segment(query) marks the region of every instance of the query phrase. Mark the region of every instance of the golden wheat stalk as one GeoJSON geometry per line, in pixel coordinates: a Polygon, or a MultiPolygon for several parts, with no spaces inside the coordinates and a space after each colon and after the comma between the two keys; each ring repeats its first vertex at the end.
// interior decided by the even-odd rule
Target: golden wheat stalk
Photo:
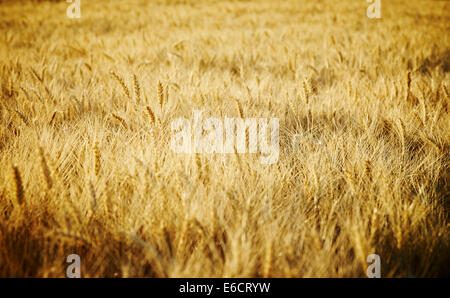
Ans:
{"type": "Polygon", "coordinates": [[[94,166],[95,176],[98,176],[100,171],[101,165],[100,153],[98,147],[98,142],[95,142],[93,149],[94,155],[94,166]]]}
{"type": "Polygon", "coordinates": [[[169,85],[166,85],[164,89],[164,102],[168,102],[169,98],[169,85]]]}
{"type": "Polygon", "coordinates": [[[405,126],[403,122],[400,118],[398,118],[397,125],[398,129],[398,133],[400,140],[402,148],[402,156],[404,156],[405,152],[405,126]]]}
{"type": "Polygon", "coordinates": [[[367,178],[368,178],[371,183],[372,179],[372,164],[370,160],[366,160],[365,163],[365,174],[367,178]]]}
{"type": "Polygon", "coordinates": [[[423,132],[421,132],[421,134],[426,143],[427,143],[436,150],[437,153],[442,153],[444,151],[438,143],[423,132]]]}
{"type": "Polygon", "coordinates": [[[237,163],[240,171],[242,172],[244,168],[243,169],[242,161],[240,157],[238,152],[237,151],[236,147],[234,147],[234,156],[237,163]]]}
{"type": "Polygon", "coordinates": [[[38,100],[42,103],[43,103],[42,97],[40,95],[36,90],[32,90],[33,92],[36,96],[38,100]]]}
{"type": "Polygon", "coordinates": [[[138,104],[140,101],[140,87],[139,83],[137,79],[137,77],[134,73],[133,78],[134,86],[135,96],[135,100],[138,104]]]}
{"type": "Polygon", "coordinates": [[[239,99],[234,98],[233,99],[235,102],[237,106],[240,118],[244,118],[244,115],[242,107],[239,101],[237,100],[239,99]]]}
{"type": "Polygon", "coordinates": [[[39,75],[35,69],[31,67],[31,72],[42,84],[43,82],[43,77],[44,73],[43,71],[42,76],[39,75]]]}
{"type": "Polygon", "coordinates": [[[306,81],[304,81],[302,82],[302,86],[304,97],[305,103],[308,104],[309,102],[309,93],[306,81]]]}
{"type": "Polygon", "coordinates": [[[48,96],[51,101],[52,102],[54,103],[55,102],[55,98],[47,86],[44,86],[44,88],[48,96]]]}
{"type": "Polygon", "coordinates": [[[57,114],[57,111],[54,111],[52,115],[50,120],[49,120],[48,124],[51,125],[55,119],[57,114]]]}
{"type": "Polygon", "coordinates": [[[116,79],[121,86],[126,96],[131,100],[131,97],[130,92],[124,81],[118,74],[113,71],[111,71],[111,75],[116,79]]]}
{"type": "Polygon", "coordinates": [[[448,112],[449,98],[449,94],[447,89],[445,85],[442,85],[443,98],[446,100],[441,100],[441,105],[443,109],[447,114],[448,112]]]}
{"type": "Polygon", "coordinates": [[[356,184],[356,181],[352,173],[348,170],[344,170],[345,176],[348,184],[352,193],[354,194],[356,190],[355,188],[356,184]]]}
{"type": "Polygon", "coordinates": [[[411,72],[407,72],[406,77],[407,89],[408,93],[410,91],[411,81],[411,72]]]}
{"type": "Polygon", "coordinates": [[[410,100],[411,96],[410,90],[411,88],[411,72],[408,71],[406,75],[406,89],[407,87],[406,99],[407,101],[410,100]]]}
{"type": "Polygon", "coordinates": [[[89,71],[92,72],[92,68],[90,64],[88,63],[84,63],[84,65],[87,69],[88,68],[89,71]]]}
{"type": "Polygon", "coordinates": [[[449,98],[449,94],[447,89],[445,85],[442,85],[442,90],[445,97],[447,99],[449,98]]]}
{"type": "Polygon", "coordinates": [[[149,106],[146,106],[146,110],[148,115],[149,115],[152,126],[153,125],[155,124],[155,116],[153,112],[149,106]]]}
{"type": "Polygon", "coordinates": [[[197,178],[198,180],[202,180],[203,175],[202,168],[202,163],[200,157],[199,153],[198,155],[197,153],[195,156],[195,161],[197,169],[197,178]]]}
{"type": "Polygon", "coordinates": [[[8,91],[8,96],[11,97],[15,94],[13,93],[17,93],[16,92],[14,88],[14,84],[12,80],[10,78],[9,82],[8,91]]]}
{"type": "Polygon", "coordinates": [[[31,101],[32,101],[31,98],[29,94],[25,89],[26,88],[21,87],[20,88],[23,92],[28,100],[31,101]]]}
{"type": "Polygon", "coordinates": [[[17,165],[13,165],[12,168],[13,172],[13,176],[15,185],[15,193],[17,202],[19,205],[23,205],[24,203],[24,191],[23,184],[19,169],[18,169],[17,165]]]}
{"type": "Polygon", "coordinates": [[[158,100],[161,108],[163,107],[164,101],[164,90],[163,86],[161,82],[158,82],[157,91],[158,100]]]}
{"type": "Polygon", "coordinates": [[[95,188],[92,182],[90,180],[89,185],[89,187],[92,200],[92,208],[94,212],[97,210],[97,205],[98,207],[97,201],[97,197],[96,193],[95,188]]]}
{"type": "Polygon", "coordinates": [[[113,113],[111,113],[111,116],[118,121],[119,121],[124,128],[127,129],[128,127],[125,120],[121,117],[113,113]]]}
{"type": "Polygon", "coordinates": [[[164,238],[167,246],[167,247],[169,251],[169,255],[172,260],[173,257],[173,250],[172,243],[169,231],[168,230],[165,226],[163,229],[164,238]]]}
{"type": "Polygon", "coordinates": [[[52,188],[53,182],[51,177],[51,173],[46,160],[44,152],[42,147],[39,147],[39,153],[42,175],[46,184],[48,189],[50,189],[52,188]]]}
{"type": "Polygon", "coordinates": [[[15,111],[19,117],[24,123],[25,125],[29,126],[29,123],[28,118],[23,115],[20,111],[16,110],[15,111]]]}
{"type": "Polygon", "coordinates": [[[298,115],[296,106],[295,106],[293,102],[288,98],[288,100],[287,100],[290,107],[294,114],[295,115],[297,116],[298,115]]]}
{"type": "Polygon", "coordinates": [[[187,236],[189,225],[190,223],[187,218],[184,218],[183,223],[181,230],[180,236],[177,247],[177,253],[176,251],[177,256],[180,256],[182,251],[183,251],[185,245],[188,237],[187,236]]]}

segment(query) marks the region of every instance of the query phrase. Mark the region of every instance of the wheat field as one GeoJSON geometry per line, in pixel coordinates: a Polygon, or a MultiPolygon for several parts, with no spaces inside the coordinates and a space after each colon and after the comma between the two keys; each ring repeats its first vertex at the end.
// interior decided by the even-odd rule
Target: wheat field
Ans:
{"type": "Polygon", "coordinates": [[[65,1],[0,1],[0,277],[66,277],[67,255],[80,255],[82,277],[366,277],[367,255],[380,255],[382,277],[449,277],[450,117],[450,3],[445,1],[382,1],[382,18],[372,19],[366,16],[367,1],[319,1],[131,0],[111,1],[81,1],[81,19],[67,18],[65,1]],[[258,154],[179,154],[170,150],[171,122],[178,117],[191,119],[193,110],[202,110],[205,117],[280,118],[278,162],[267,165],[260,163],[258,154]]]}

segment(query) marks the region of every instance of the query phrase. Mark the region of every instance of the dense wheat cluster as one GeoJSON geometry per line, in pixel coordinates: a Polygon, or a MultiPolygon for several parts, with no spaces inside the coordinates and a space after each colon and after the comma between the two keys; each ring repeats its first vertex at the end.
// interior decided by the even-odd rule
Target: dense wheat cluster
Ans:
{"type": "Polygon", "coordinates": [[[382,19],[368,19],[366,0],[328,1],[221,1],[217,0],[119,1],[81,1],[81,19],[67,18],[65,1],[0,1],[0,277],[63,277],[66,273],[68,254],[80,255],[82,277],[366,277],[368,254],[380,255],[382,277],[423,276],[448,276],[449,250],[450,55],[450,4],[444,1],[382,1],[382,19]],[[280,118],[280,155],[277,163],[261,165],[258,154],[177,154],[170,149],[171,123],[177,117],[191,118],[193,110],[202,110],[205,117],[280,118]]]}

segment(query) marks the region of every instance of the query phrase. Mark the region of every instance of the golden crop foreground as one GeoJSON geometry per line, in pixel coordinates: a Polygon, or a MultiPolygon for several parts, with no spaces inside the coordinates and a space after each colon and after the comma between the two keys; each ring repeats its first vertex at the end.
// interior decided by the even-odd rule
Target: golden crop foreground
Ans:
{"type": "Polygon", "coordinates": [[[0,1],[0,277],[64,277],[67,255],[79,254],[83,277],[366,277],[367,255],[380,255],[382,277],[421,276],[448,276],[449,246],[450,68],[450,3],[443,1],[382,1],[382,16],[379,20],[366,17],[367,1],[267,1],[173,0],[169,1],[81,1],[81,19],[67,18],[65,1],[0,1]],[[272,164],[261,164],[258,154],[178,154],[170,150],[171,122],[178,117],[190,118],[194,110],[202,110],[204,117],[280,118],[279,160],[272,164]]]}

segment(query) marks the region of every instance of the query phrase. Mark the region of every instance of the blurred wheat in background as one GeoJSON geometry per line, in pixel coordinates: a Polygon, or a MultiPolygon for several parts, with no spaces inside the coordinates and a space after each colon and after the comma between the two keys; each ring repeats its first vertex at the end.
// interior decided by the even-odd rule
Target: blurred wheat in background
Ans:
{"type": "Polygon", "coordinates": [[[449,110],[450,64],[450,3],[443,1],[383,1],[382,19],[369,19],[366,15],[367,1],[211,1],[207,0],[113,1],[82,1],[80,20],[66,17],[66,1],[0,1],[0,277],[46,277],[65,276],[67,255],[80,254],[83,277],[365,277],[369,253],[380,255],[383,277],[420,276],[449,276],[449,185],[450,121],[449,110]],[[275,117],[280,119],[280,158],[276,164],[262,165],[257,154],[176,154],[170,150],[171,121],[178,117],[190,118],[193,109],[203,110],[205,117],[275,117]]]}

